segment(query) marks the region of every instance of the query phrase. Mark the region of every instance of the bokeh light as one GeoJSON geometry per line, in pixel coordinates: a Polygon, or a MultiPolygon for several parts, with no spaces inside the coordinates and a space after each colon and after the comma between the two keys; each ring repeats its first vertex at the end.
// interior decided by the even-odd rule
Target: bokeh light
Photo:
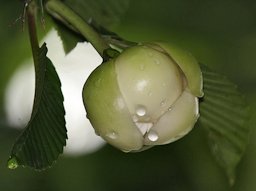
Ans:
{"type": "MultiPolygon", "coordinates": [[[[67,145],[65,148],[64,153],[68,155],[79,155],[92,152],[102,147],[105,142],[99,137],[95,133],[89,121],[86,117],[86,112],[83,105],[82,98],[82,89],[85,81],[93,70],[102,62],[101,58],[92,46],[88,43],[78,43],[77,46],[68,54],[66,56],[62,47],[62,43],[59,38],[56,31],[52,30],[48,34],[43,41],[46,42],[49,51],[47,55],[53,63],[57,71],[61,81],[64,98],[64,105],[66,112],[66,125],[68,132],[68,138],[67,145]]],[[[30,115],[32,110],[35,84],[35,77],[32,59],[29,59],[22,64],[16,71],[7,86],[5,97],[5,109],[8,121],[10,126],[16,128],[24,128],[30,119],[30,115]]]]}

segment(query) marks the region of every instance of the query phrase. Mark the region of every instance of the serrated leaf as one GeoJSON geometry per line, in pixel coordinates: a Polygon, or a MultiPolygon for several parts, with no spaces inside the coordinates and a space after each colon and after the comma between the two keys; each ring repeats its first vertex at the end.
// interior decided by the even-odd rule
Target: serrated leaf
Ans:
{"type": "Polygon", "coordinates": [[[46,57],[47,49],[45,43],[39,50],[38,48],[37,56],[34,60],[37,66],[36,69],[36,85],[33,109],[29,123],[24,131],[14,144],[8,164],[9,168],[15,168],[20,165],[29,167],[40,170],[50,167],[53,163],[63,151],[63,147],[66,145],[67,133],[65,125],[65,117],[64,119],[65,112],[63,104],[64,99],[61,90],[61,84],[57,74],[51,61],[46,57]]]}
{"type": "Polygon", "coordinates": [[[219,165],[224,168],[231,184],[233,184],[235,179],[235,170],[243,155],[248,141],[249,128],[247,124],[249,117],[249,108],[246,103],[243,96],[238,92],[237,87],[224,76],[214,72],[205,66],[201,65],[202,73],[203,71],[204,87],[204,96],[202,101],[200,104],[200,111],[201,117],[199,118],[199,122],[206,130],[208,137],[210,148],[219,165]]]}
{"type": "Polygon", "coordinates": [[[73,48],[75,48],[78,42],[82,42],[86,40],[79,34],[69,29],[61,23],[58,21],[54,21],[54,24],[60,38],[61,38],[64,50],[67,55],[73,48]]]}

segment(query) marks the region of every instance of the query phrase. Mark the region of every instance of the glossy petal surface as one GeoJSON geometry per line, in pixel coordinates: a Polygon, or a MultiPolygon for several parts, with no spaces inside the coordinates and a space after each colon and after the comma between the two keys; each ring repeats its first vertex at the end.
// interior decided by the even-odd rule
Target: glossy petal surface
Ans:
{"type": "Polygon", "coordinates": [[[182,84],[182,76],[176,64],[166,55],[160,52],[145,46],[137,46],[126,50],[118,57],[115,63],[118,82],[121,92],[127,104],[132,116],[137,116],[139,121],[156,121],[176,100],[182,92],[183,85],[182,84]]]}
{"type": "Polygon", "coordinates": [[[117,82],[116,75],[113,62],[109,62],[103,64],[95,70],[87,81],[84,87],[83,92],[84,104],[88,113],[88,117],[94,128],[97,134],[99,135],[112,145],[126,152],[140,149],[143,145],[143,138],[141,133],[136,126],[133,121],[127,107],[121,94],[117,82]]]}
{"type": "Polygon", "coordinates": [[[197,98],[190,93],[186,91],[184,91],[180,98],[175,103],[159,120],[150,130],[146,136],[145,139],[145,145],[160,145],[169,143],[174,141],[182,137],[188,133],[193,127],[198,118],[199,114],[198,105],[198,98],[197,98]],[[154,135],[156,136],[151,136],[154,135]]]}
{"type": "Polygon", "coordinates": [[[155,43],[159,46],[167,53],[168,53],[173,60],[177,63],[187,78],[188,86],[190,90],[195,96],[202,97],[203,95],[203,79],[201,70],[199,65],[196,59],[190,53],[172,45],[165,43],[155,43]]]}

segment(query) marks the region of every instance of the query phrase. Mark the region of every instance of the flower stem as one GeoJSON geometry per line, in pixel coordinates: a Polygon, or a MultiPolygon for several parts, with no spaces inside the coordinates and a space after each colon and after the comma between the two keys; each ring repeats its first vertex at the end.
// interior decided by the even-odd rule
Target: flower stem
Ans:
{"type": "Polygon", "coordinates": [[[29,35],[31,47],[34,61],[35,68],[37,68],[38,67],[37,56],[39,48],[39,42],[37,36],[36,23],[35,18],[36,8],[34,3],[32,2],[30,2],[25,8],[26,10],[27,8],[26,13],[28,24],[29,35]]]}
{"type": "Polygon", "coordinates": [[[72,25],[72,27],[76,29],[78,31],[92,44],[99,54],[103,57],[104,50],[109,48],[109,46],[103,38],[86,22],[78,15],[71,9],[59,0],[49,0],[46,4],[47,11],[54,17],[63,20],[68,23],[72,25]]]}

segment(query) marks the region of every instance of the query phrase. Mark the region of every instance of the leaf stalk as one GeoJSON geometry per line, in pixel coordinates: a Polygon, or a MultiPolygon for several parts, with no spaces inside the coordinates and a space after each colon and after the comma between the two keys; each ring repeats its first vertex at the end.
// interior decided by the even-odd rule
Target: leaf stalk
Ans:
{"type": "Polygon", "coordinates": [[[109,46],[103,38],[85,21],[80,16],[67,6],[65,4],[58,0],[49,0],[46,4],[47,11],[54,17],[58,19],[63,20],[68,23],[70,24],[78,31],[92,44],[99,54],[103,57],[105,49],[111,48],[109,46]]]}
{"type": "Polygon", "coordinates": [[[39,43],[37,35],[36,24],[36,17],[35,19],[36,9],[35,5],[32,1],[27,8],[27,14],[28,27],[30,42],[33,56],[35,67],[37,67],[38,66],[37,59],[34,58],[37,58],[37,54],[39,49],[39,43]]]}

